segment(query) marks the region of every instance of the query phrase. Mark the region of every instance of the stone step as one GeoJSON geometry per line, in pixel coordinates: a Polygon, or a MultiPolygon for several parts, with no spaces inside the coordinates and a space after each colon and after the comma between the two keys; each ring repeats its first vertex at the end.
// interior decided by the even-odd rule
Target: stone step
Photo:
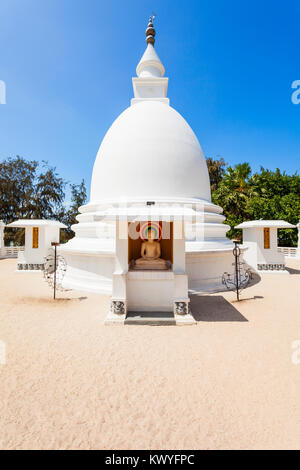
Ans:
{"type": "Polygon", "coordinates": [[[173,312],[128,312],[125,321],[125,325],[140,325],[161,326],[176,326],[176,321],[173,312]]]}

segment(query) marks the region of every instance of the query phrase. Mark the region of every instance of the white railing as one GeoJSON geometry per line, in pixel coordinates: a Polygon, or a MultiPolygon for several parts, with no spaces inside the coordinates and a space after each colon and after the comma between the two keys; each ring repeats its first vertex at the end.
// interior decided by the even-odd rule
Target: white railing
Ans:
{"type": "Polygon", "coordinates": [[[0,248],[0,258],[17,258],[20,251],[24,251],[24,247],[22,245],[21,247],[17,246],[12,246],[10,247],[4,247],[0,248]]]}
{"type": "Polygon", "coordinates": [[[278,247],[278,252],[283,253],[285,257],[296,257],[297,253],[297,248],[293,247],[278,247]]]}

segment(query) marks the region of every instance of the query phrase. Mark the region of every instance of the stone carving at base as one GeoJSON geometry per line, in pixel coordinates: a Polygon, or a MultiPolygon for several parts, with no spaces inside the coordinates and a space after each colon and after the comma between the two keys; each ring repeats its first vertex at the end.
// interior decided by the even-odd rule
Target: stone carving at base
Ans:
{"type": "Polygon", "coordinates": [[[18,263],[17,268],[18,271],[43,271],[44,269],[44,264],[28,264],[18,263]]]}
{"type": "Polygon", "coordinates": [[[285,265],[283,264],[258,264],[257,267],[258,271],[280,271],[285,270],[285,265]]]}
{"type": "Polygon", "coordinates": [[[116,315],[125,315],[126,313],[126,305],[125,301],[115,300],[111,300],[111,313],[112,313],[116,315]]]}
{"type": "Polygon", "coordinates": [[[189,312],[189,302],[185,301],[177,301],[179,302],[174,302],[174,314],[177,315],[187,315],[189,312]]]}

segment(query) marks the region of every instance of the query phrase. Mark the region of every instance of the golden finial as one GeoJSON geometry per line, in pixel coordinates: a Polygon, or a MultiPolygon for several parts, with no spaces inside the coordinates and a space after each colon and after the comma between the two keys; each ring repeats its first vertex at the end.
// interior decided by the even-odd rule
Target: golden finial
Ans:
{"type": "Polygon", "coordinates": [[[155,15],[151,15],[153,16],[150,16],[148,26],[146,30],[146,40],[147,44],[151,44],[154,46],[155,41],[155,37],[156,33],[153,24],[153,20],[155,17],[155,15]]]}

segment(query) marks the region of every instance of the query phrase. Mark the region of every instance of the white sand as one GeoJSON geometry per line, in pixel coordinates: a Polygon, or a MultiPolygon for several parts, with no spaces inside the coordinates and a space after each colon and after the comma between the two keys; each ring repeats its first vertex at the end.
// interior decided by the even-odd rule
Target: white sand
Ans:
{"type": "Polygon", "coordinates": [[[108,297],[75,292],[60,293],[62,300],[52,301],[50,289],[39,274],[14,274],[16,260],[0,260],[0,339],[7,344],[7,364],[0,366],[0,447],[4,449],[165,449],[300,448],[300,367],[292,364],[292,342],[300,338],[300,261],[293,260],[288,264],[295,269],[290,276],[268,275],[260,282],[243,292],[242,298],[247,299],[237,304],[233,293],[193,298],[193,310],[198,321],[197,326],[177,327],[125,326],[106,327],[102,324],[109,305],[108,297]]]}

